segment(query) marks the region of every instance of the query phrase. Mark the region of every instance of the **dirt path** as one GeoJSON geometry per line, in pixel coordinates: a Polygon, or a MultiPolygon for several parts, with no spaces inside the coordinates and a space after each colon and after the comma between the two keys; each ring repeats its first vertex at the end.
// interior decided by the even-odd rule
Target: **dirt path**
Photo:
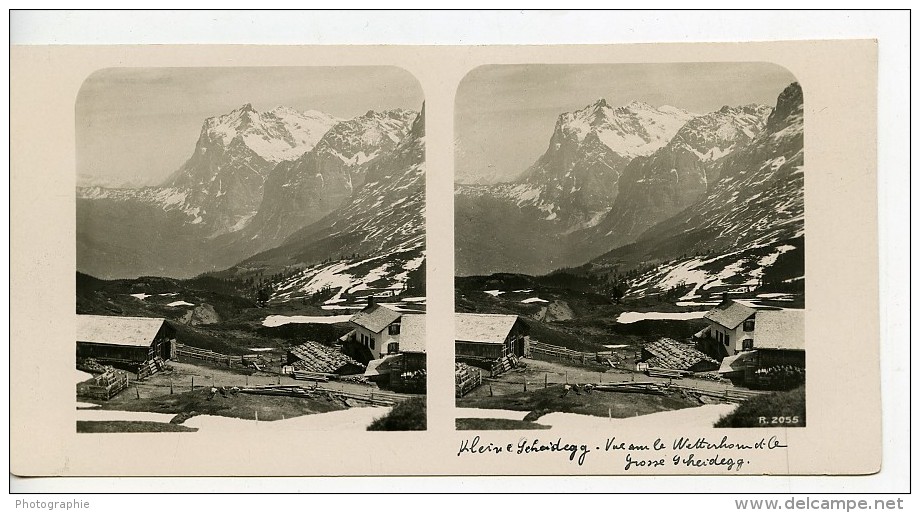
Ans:
{"type": "MultiPolygon", "coordinates": [[[[124,391],[115,399],[120,400],[126,397],[135,401],[139,394],[141,399],[157,397],[170,394],[170,386],[175,394],[191,391],[193,377],[195,390],[213,386],[239,387],[278,384],[308,386],[314,382],[297,380],[291,377],[262,372],[257,372],[247,375],[248,370],[213,367],[184,362],[169,361],[168,365],[172,367],[172,371],[155,374],[141,381],[136,381],[132,378],[128,390],[124,391]]],[[[376,391],[407,398],[415,396],[380,390],[376,385],[335,381],[320,383],[323,388],[363,394],[376,391]]]]}
{"type": "MultiPolygon", "coordinates": [[[[514,369],[495,378],[488,378],[488,371],[483,372],[483,385],[470,393],[467,397],[486,397],[490,395],[506,395],[523,391],[526,383],[527,391],[542,388],[545,382],[548,385],[570,383],[612,383],[636,381],[666,383],[672,381],[667,378],[654,378],[638,372],[606,367],[585,367],[563,363],[564,362],[532,359],[525,359],[526,368],[514,369]]],[[[719,393],[736,388],[732,384],[692,378],[683,378],[672,382],[681,385],[719,393]]]]}

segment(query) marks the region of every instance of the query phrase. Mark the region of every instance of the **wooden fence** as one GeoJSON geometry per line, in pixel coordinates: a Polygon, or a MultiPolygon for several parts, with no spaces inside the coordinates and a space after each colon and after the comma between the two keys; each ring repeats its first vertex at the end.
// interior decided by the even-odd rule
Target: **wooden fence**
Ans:
{"type": "Polygon", "coordinates": [[[532,341],[530,344],[530,349],[531,355],[540,354],[564,359],[585,365],[590,362],[594,362],[612,366],[614,364],[610,361],[613,357],[613,351],[586,352],[576,351],[565,347],[532,341]]]}
{"type": "Polygon", "coordinates": [[[205,349],[179,344],[176,350],[177,356],[203,360],[221,364],[225,364],[230,367],[234,365],[253,366],[258,370],[262,370],[259,364],[263,364],[267,361],[263,356],[254,354],[238,356],[228,355],[205,349]]]}

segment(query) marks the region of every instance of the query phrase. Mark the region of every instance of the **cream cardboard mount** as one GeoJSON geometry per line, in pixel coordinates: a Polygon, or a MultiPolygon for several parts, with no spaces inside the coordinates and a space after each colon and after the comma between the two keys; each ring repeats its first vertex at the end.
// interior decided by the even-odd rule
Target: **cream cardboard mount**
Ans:
{"type": "MultiPolygon", "coordinates": [[[[762,475],[871,474],[881,467],[876,165],[877,46],[874,41],[799,41],[763,43],[513,47],[283,47],[233,46],[12,47],[11,52],[11,472],[21,476],[226,476],[539,475],[762,475]],[[804,186],[805,292],[803,335],[807,349],[807,426],[790,427],[792,418],[757,428],[717,428],[678,419],[651,424],[594,417],[594,423],[559,422],[547,429],[523,430],[516,419],[500,430],[485,424],[458,431],[456,419],[471,416],[457,407],[455,358],[469,356],[470,347],[448,342],[468,338],[455,318],[454,273],[462,243],[454,239],[455,175],[463,155],[478,150],[456,145],[470,124],[464,88],[484,73],[508,70],[512,74],[480,82],[489,87],[505,85],[505,101],[548,69],[558,77],[569,77],[571,69],[605,69],[614,66],[710,66],[747,63],[751,69],[772,68],[799,83],[803,97],[804,165],[798,179],[804,186]],[[397,160],[422,155],[423,232],[427,309],[422,318],[403,312],[394,330],[392,318],[377,332],[400,338],[404,355],[415,345],[425,348],[427,429],[419,431],[366,431],[364,427],[325,429],[262,421],[191,432],[77,433],[74,382],[74,344],[79,322],[75,309],[75,264],[78,260],[75,186],[86,141],[77,139],[83,112],[76,108],[83,83],[100,70],[161,70],[160,82],[193,70],[223,70],[336,69],[351,78],[336,86],[359,91],[361,68],[396,70],[392,87],[415,88],[416,115],[374,121],[401,132],[387,148],[397,160]],[[414,145],[394,143],[415,137],[414,145]]],[[[592,115],[580,139],[603,136],[596,127],[616,117],[615,107],[585,103],[552,112],[537,145],[544,151],[557,114],[572,112],[571,119],[592,115]]],[[[632,106],[636,118],[652,119],[663,134],[647,133],[645,140],[674,137],[670,125],[683,114],[658,109],[667,99],[654,106],[632,106]]],[[[588,400],[583,380],[574,369],[572,383],[559,389],[577,401],[588,400]]],[[[97,99],[92,116],[119,118],[115,98],[97,99]]],[[[300,143],[321,144],[304,128],[284,146],[262,151],[290,151],[300,143]]],[[[509,327],[509,346],[495,345],[508,359],[525,342],[509,327]]],[[[279,109],[269,116],[254,106],[262,122],[290,129],[279,109]]],[[[215,80],[210,95],[233,94],[234,84],[215,80]]],[[[340,165],[360,167],[365,162],[355,153],[340,165]]],[[[541,303],[522,294],[515,302],[541,308],[541,303]]],[[[496,393],[514,378],[491,380],[496,393]]],[[[313,122],[331,126],[356,115],[313,122]]],[[[135,75],[119,74],[127,91],[135,75]]],[[[371,356],[385,359],[377,339],[371,356]]],[[[537,351],[530,335],[528,353],[537,361],[537,351]]],[[[497,287],[493,299],[514,291],[497,287]]],[[[709,332],[719,342],[733,334],[709,332]]],[[[370,337],[354,341],[369,349],[370,337]]],[[[372,162],[361,172],[375,173],[372,162]]]]}

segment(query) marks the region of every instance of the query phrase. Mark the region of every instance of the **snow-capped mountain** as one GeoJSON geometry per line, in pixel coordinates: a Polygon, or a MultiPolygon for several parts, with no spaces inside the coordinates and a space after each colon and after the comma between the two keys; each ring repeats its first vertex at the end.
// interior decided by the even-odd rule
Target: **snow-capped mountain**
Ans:
{"type": "MultiPolygon", "coordinates": [[[[254,256],[218,275],[241,276],[258,272],[269,274],[279,272],[288,276],[275,285],[273,298],[287,300],[309,295],[328,287],[335,291],[334,302],[343,295],[371,287],[405,287],[414,276],[414,288],[424,287],[423,265],[425,256],[425,215],[424,110],[415,117],[407,134],[390,151],[381,151],[379,157],[363,166],[363,182],[355,186],[355,192],[343,205],[321,220],[294,233],[280,246],[254,256]],[[291,269],[299,270],[291,276],[291,269]]],[[[403,119],[405,112],[392,115],[403,119]]]]}
{"type": "Polygon", "coordinates": [[[286,236],[336,210],[364,181],[365,169],[376,159],[389,153],[405,137],[416,114],[410,111],[371,112],[347,121],[314,111],[302,113],[283,107],[260,113],[247,104],[229,113],[205,120],[192,156],[160,187],[110,189],[99,187],[77,188],[78,269],[99,277],[127,277],[149,274],[183,277],[230,266],[243,259],[280,243],[286,236]]]}
{"type": "Polygon", "coordinates": [[[615,249],[592,262],[591,267],[632,266],[642,263],[669,261],[668,265],[660,265],[635,285],[654,290],[666,289],[677,277],[701,290],[718,276],[738,276],[738,286],[759,278],[787,252],[798,249],[796,258],[785,257],[784,280],[791,282],[804,278],[804,180],[803,95],[799,83],[793,83],[781,93],[760,134],[713,163],[709,170],[709,186],[704,194],[681,212],[648,228],[634,243],[615,249]]]}
{"type": "Polygon", "coordinates": [[[340,206],[364,183],[366,170],[375,159],[388,154],[405,138],[418,113],[402,109],[383,112],[371,111],[356,118],[335,124],[311,150],[296,160],[280,163],[266,178],[261,204],[251,223],[238,235],[249,242],[251,254],[276,246],[295,231],[320,219],[340,206]]]}
{"type": "Polygon", "coordinates": [[[227,114],[207,119],[204,123],[193,154],[186,163],[169,178],[164,185],[189,191],[185,202],[189,209],[196,209],[196,216],[191,222],[209,225],[213,236],[242,229],[255,214],[262,200],[262,191],[266,178],[279,162],[296,158],[311,150],[329,129],[339,120],[329,115],[314,111],[301,113],[282,106],[263,114],[255,110],[249,103],[227,114]]]}
{"type": "Polygon", "coordinates": [[[565,225],[588,222],[600,212],[606,211],[618,194],[620,175],[627,164],[635,157],[648,155],[665,145],[694,114],[671,106],[654,107],[644,102],[634,101],[624,106],[613,108],[602,98],[595,103],[577,111],[562,114],[558,118],[547,151],[511,185],[496,188],[497,193],[514,200],[520,206],[529,205],[546,212],[545,220],[559,219],[565,225]]]}
{"type": "Polygon", "coordinates": [[[650,154],[668,143],[682,126],[696,115],[671,106],[654,107],[644,102],[634,101],[622,107],[610,107],[604,99],[576,111],[562,114],[558,118],[547,149],[537,161],[513,182],[493,185],[457,185],[455,203],[457,248],[457,271],[461,274],[478,274],[501,271],[511,271],[538,274],[571,263],[559,238],[566,234],[595,225],[607,214],[618,194],[620,177],[625,167],[633,158],[650,154]],[[492,253],[505,254],[506,263],[492,253]]]}
{"type": "Polygon", "coordinates": [[[619,180],[619,193],[610,210],[600,223],[573,236],[573,243],[577,245],[580,253],[592,255],[632,242],[648,228],[684,210],[705,194],[710,183],[718,180],[721,167],[716,161],[747,144],[760,133],[772,108],[761,105],[747,105],[739,107],[724,106],[720,110],[696,117],[687,122],[666,145],[649,156],[636,157],[626,167],[619,180]]]}

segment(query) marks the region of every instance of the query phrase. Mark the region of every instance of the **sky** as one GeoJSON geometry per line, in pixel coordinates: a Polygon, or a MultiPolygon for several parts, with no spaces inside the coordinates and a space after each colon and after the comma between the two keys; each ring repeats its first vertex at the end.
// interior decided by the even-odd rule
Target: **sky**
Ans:
{"type": "Polygon", "coordinates": [[[670,105],[701,114],[717,110],[724,105],[764,104],[773,107],[780,92],[797,79],[784,68],[768,63],[678,63],[674,64],[498,65],[480,66],[467,74],[459,85],[455,103],[455,180],[464,183],[485,183],[510,180],[521,174],[545,152],[559,114],[580,109],[603,97],[614,108],[638,99],[654,106],[670,105]]]}
{"type": "Polygon", "coordinates": [[[287,106],[301,111],[316,110],[347,119],[375,110],[403,109],[420,110],[423,100],[421,87],[412,75],[400,68],[384,66],[353,67],[175,68],[110,68],[97,71],[87,78],[78,94],[75,106],[77,172],[81,185],[93,183],[114,186],[157,185],[178,168],[191,156],[205,119],[228,113],[248,102],[258,111],[266,111],[278,106],[287,106]]]}

